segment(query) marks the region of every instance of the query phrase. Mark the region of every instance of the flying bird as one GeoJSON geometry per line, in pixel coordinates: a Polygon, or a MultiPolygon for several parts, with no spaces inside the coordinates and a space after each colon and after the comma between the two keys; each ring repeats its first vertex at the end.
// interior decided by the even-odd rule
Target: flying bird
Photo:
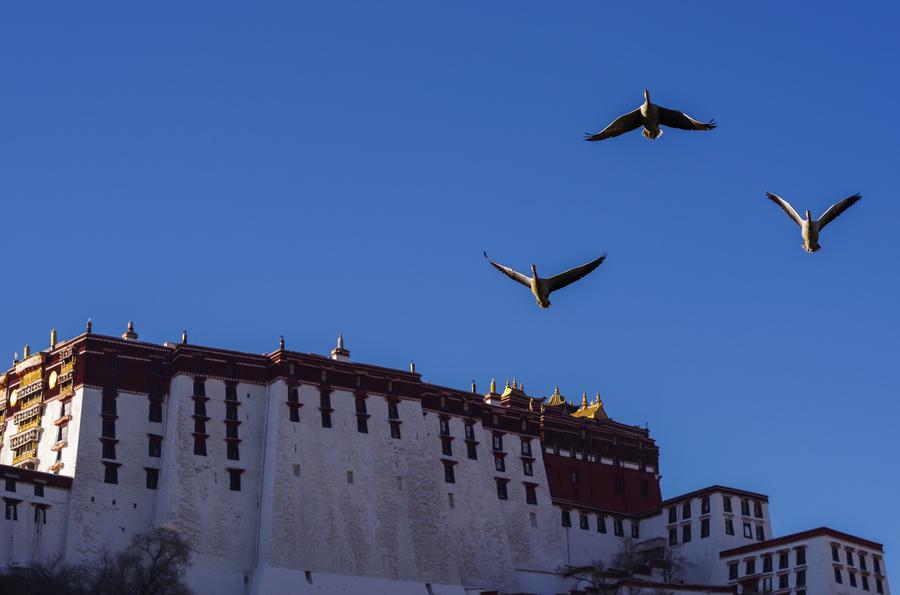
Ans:
{"type": "Polygon", "coordinates": [[[490,259],[484,251],[485,257],[493,267],[514,280],[529,288],[536,298],[538,305],[542,308],[549,308],[551,304],[549,300],[550,293],[563,288],[586,276],[600,265],[606,258],[605,254],[598,258],[585,264],[571,269],[550,278],[539,278],[535,264],[531,264],[532,277],[528,277],[511,268],[500,264],[490,259]]]}
{"type": "Polygon", "coordinates": [[[649,139],[654,140],[663,134],[660,125],[687,130],[710,130],[716,127],[714,120],[706,123],[695,120],[683,113],[651,103],[649,91],[644,89],[644,103],[636,109],[619,117],[600,132],[595,134],[587,133],[584,139],[588,141],[598,141],[617,136],[643,126],[642,135],[649,139]]]}
{"type": "Polygon", "coordinates": [[[781,207],[800,227],[803,241],[802,246],[808,252],[812,253],[817,251],[821,248],[818,242],[819,235],[822,229],[858,201],[862,197],[858,193],[848,197],[833,205],[817,220],[812,220],[810,210],[806,210],[806,216],[804,220],[788,202],[773,193],[767,192],[767,197],[781,207]]]}

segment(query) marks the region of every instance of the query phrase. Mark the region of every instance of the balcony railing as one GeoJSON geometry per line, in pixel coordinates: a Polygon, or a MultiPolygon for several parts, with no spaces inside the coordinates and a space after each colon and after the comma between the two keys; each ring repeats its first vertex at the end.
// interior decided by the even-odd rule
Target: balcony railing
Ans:
{"type": "Polygon", "coordinates": [[[37,449],[36,446],[32,449],[30,449],[19,454],[14,456],[12,463],[14,466],[23,463],[28,462],[33,459],[36,459],[37,449]]]}
{"type": "Polygon", "coordinates": [[[31,429],[40,427],[41,421],[40,415],[33,418],[18,426],[17,433],[21,433],[31,429]]]}

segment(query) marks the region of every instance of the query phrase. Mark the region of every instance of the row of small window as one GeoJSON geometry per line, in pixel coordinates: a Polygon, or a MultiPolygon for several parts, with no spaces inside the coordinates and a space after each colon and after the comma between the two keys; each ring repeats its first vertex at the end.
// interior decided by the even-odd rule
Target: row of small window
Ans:
{"type": "MultiPolygon", "coordinates": [[[[320,406],[321,424],[323,428],[333,428],[332,414],[334,410],[331,401],[331,391],[326,389],[320,389],[320,406]]],[[[391,400],[388,403],[388,417],[391,439],[401,439],[400,419],[397,401],[391,400]]],[[[356,397],[356,409],[357,429],[358,433],[368,433],[368,420],[370,416],[367,411],[366,397],[356,397]]],[[[299,389],[295,387],[289,387],[288,394],[289,420],[295,423],[300,421],[300,414],[299,409],[302,405],[299,401],[299,389]]]]}
{"type": "MultiPolygon", "coordinates": [[[[799,547],[794,550],[795,554],[795,567],[806,566],[806,547],[799,547]]],[[[749,558],[744,561],[745,567],[744,576],[754,576],[757,572],[756,558],[749,558]]],[[[767,554],[762,557],[762,573],[768,573],[773,571],[773,554],[767,554]]],[[[778,566],[779,570],[784,570],[789,568],[789,551],[778,552],[779,565],[778,566]]],[[[738,578],[739,562],[733,562],[729,564],[729,579],[734,580],[738,578]]],[[[797,586],[805,585],[805,571],[799,570],[797,572],[798,578],[803,571],[804,583],[797,583],[797,586]]]]}
{"type": "MultiPolygon", "coordinates": [[[[613,533],[615,536],[624,537],[624,521],[620,518],[613,518],[613,533]]],[[[596,532],[604,534],[608,533],[606,517],[601,515],[596,515],[596,532]]],[[[583,530],[590,530],[590,514],[581,512],[579,515],[579,527],[583,530]]],[[[567,509],[561,509],[561,522],[563,527],[572,527],[571,511],[567,509]]],[[[630,523],[631,537],[636,539],[640,537],[640,530],[639,521],[633,519],[630,523]]]]}
{"type": "MultiPolygon", "coordinates": [[[[855,588],[861,587],[863,591],[870,591],[870,583],[868,574],[860,574],[858,582],[857,577],[857,572],[848,569],[848,576],[849,586],[855,588]]],[[[834,574],[834,579],[837,584],[843,584],[843,572],[841,567],[836,566],[833,568],[834,574]]],[[[884,594],[884,586],[881,577],[874,577],[876,590],[878,594],[884,594]]]]}
{"type": "MultiPolygon", "coordinates": [[[[205,384],[205,379],[199,378],[195,378],[193,382],[193,396],[200,397],[206,397],[205,384]]],[[[225,387],[225,401],[237,401],[237,384],[233,382],[226,382],[225,387]]]]}
{"type": "MultiPolygon", "coordinates": [[[[691,500],[688,500],[681,504],[682,514],[682,520],[691,518],[692,514],[692,509],[691,500]]],[[[750,516],[751,512],[751,501],[745,498],[741,500],[741,512],[742,516],[750,516]]],[[[753,516],[759,519],[763,519],[763,510],[761,501],[753,501],[753,516]]],[[[726,513],[733,513],[732,502],[732,497],[722,494],[723,508],[726,513]]],[[[701,515],[710,513],[710,496],[705,496],[701,498],[701,515]]],[[[678,520],[677,506],[671,506],[668,510],[668,523],[676,523],[678,520]]]]}
{"type": "MultiPolygon", "coordinates": [[[[118,470],[121,465],[117,463],[107,462],[103,462],[104,468],[104,483],[111,484],[118,484],[118,470]]],[[[159,469],[155,468],[145,468],[145,488],[153,490],[157,489],[159,478],[159,469]]],[[[241,469],[227,468],[229,475],[229,486],[232,491],[241,491],[241,475],[245,471],[241,469]]]]}
{"type": "MultiPolygon", "coordinates": [[[[32,503],[34,514],[34,524],[47,524],[47,510],[50,505],[32,503]]],[[[5,499],[5,516],[6,520],[14,521],[18,521],[18,505],[21,501],[5,499]]]]}
{"type": "MultiPolygon", "coordinates": [[[[681,543],[689,543],[692,539],[692,527],[689,523],[681,526],[681,543]]],[[[709,537],[710,533],[710,518],[702,518],[700,525],[700,539],[709,537]]],[[[675,545],[679,543],[678,532],[678,527],[669,527],[669,545],[675,545]]],[[[745,522],[743,525],[743,534],[745,538],[751,539],[754,537],[753,526],[749,523],[745,522]]],[[[733,519],[725,519],[725,535],[735,535],[733,519]]],[[[759,541],[765,541],[765,528],[761,525],[756,525],[756,539],[759,541]]]]}
{"type": "MultiPolygon", "coordinates": [[[[775,588],[780,589],[790,589],[790,573],[783,573],[774,578],[778,579],[774,582],[773,577],[763,577],[761,580],[762,584],[760,589],[759,581],[754,581],[750,584],[747,584],[742,580],[743,592],[747,593],[752,592],[770,592],[775,588]]],[[[794,587],[802,588],[806,586],[806,570],[801,569],[794,572],[794,587]]],[[[730,567],[729,580],[737,580],[736,569],[736,565],[730,567]]],[[[805,595],[806,589],[800,589],[796,591],[796,595],[805,595]]]]}
{"type": "MultiPolygon", "coordinates": [[[[5,480],[5,491],[13,493],[17,492],[17,483],[15,479],[8,476],[5,480]]],[[[44,496],[44,484],[35,483],[33,486],[34,495],[40,497],[44,496]]]]}
{"type": "MultiPolygon", "coordinates": [[[[859,569],[868,571],[865,552],[860,551],[857,555],[859,563],[859,569]]],[[[854,557],[852,549],[846,548],[845,553],[846,564],[851,567],[854,566],[854,557]]],[[[840,562],[840,546],[832,543],[832,560],[835,562],[840,562]]],[[[873,569],[876,574],[881,574],[881,569],[880,558],[877,556],[873,556],[873,569]]]]}
{"type": "Polygon", "coordinates": [[[543,444],[543,453],[566,457],[570,457],[579,460],[584,460],[593,463],[599,462],[619,467],[627,467],[647,472],[653,472],[657,468],[653,465],[647,465],[645,461],[635,462],[626,461],[618,457],[608,458],[594,452],[587,452],[576,449],[572,449],[562,448],[558,445],[552,444],[543,444]]]}

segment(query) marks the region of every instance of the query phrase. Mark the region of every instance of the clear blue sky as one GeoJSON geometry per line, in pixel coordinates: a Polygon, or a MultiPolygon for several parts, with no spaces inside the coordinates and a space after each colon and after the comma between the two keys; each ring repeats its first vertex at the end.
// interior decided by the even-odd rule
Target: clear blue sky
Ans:
{"type": "Polygon", "coordinates": [[[120,333],[132,317],[143,339],[162,342],[188,328],[192,342],[258,352],[273,350],[283,332],[291,349],[327,353],[341,330],[354,359],[403,368],[412,357],[428,381],[459,387],[517,376],[531,393],[547,395],[557,383],[570,399],[600,391],[613,418],[629,423],[648,424],[661,449],[666,497],[717,482],[770,494],[777,534],[825,525],[886,543],[896,569],[900,527],[896,513],[900,421],[898,245],[888,221],[899,219],[897,104],[897,5],[689,2],[635,7],[634,3],[409,3],[153,4],[16,2],[0,8],[0,188],[4,269],[2,353],[46,347],[49,327],[74,336],[92,315],[97,333],[120,333]],[[654,143],[634,134],[591,145],[580,139],[640,103],[645,86],[659,103],[721,124],[710,134],[671,130],[654,143]],[[551,310],[541,311],[527,291],[492,270],[481,258],[484,250],[504,264],[551,274],[608,252],[609,258],[592,276],[554,296],[551,310]],[[805,254],[797,227],[763,196],[768,189],[817,214],[857,190],[864,198],[823,233],[821,253],[805,254]]]}

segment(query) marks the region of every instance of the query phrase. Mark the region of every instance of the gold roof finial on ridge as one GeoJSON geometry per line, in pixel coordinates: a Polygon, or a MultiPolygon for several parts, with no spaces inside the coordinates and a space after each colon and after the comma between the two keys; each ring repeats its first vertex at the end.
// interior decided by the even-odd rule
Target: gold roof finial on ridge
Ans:
{"type": "Polygon", "coordinates": [[[587,394],[585,390],[583,393],[582,400],[581,408],[585,410],[588,406],[587,394]]]}
{"type": "Polygon", "coordinates": [[[473,394],[477,394],[477,388],[475,380],[472,380],[471,387],[471,391],[473,394]]]}
{"type": "Polygon", "coordinates": [[[490,386],[490,390],[489,391],[491,394],[496,393],[496,382],[495,378],[491,378],[490,386]]]}
{"type": "Polygon", "coordinates": [[[598,392],[594,401],[588,402],[585,391],[582,398],[582,404],[580,408],[572,413],[572,417],[578,417],[596,420],[602,420],[609,419],[603,407],[603,403],[598,392]]]}
{"type": "Polygon", "coordinates": [[[549,406],[557,406],[566,403],[565,398],[561,394],[557,385],[547,404],[549,406]]]}
{"type": "Polygon", "coordinates": [[[85,333],[88,334],[92,333],[92,320],[93,319],[89,318],[86,324],[85,333]]]}
{"type": "Polygon", "coordinates": [[[53,349],[55,348],[57,341],[57,331],[55,328],[50,330],[50,348],[53,349]]]}
{"type": "Polygon", "coordinates": [[[29,358],[30,356],[30,345],[26,344],[23,349],[23,360],[29,358]]]}
{"type": "Polygon", "coordinates": [[[279,342],[279,348],[280,350],[284,350],[285,348],[285,340],[284,335],[280,335],[279,342]]]}
{"type": "Polygon", "coordinates": [[[416,369],[414,360],[410,360],[409,369],[411,373],[416,373],[416,369]]]}
{"type": "Polygon", "coordinates": [[[127,325],[126,332],[121,335],[123,339],[130,340],[137,340],[138,336],[134,329],[134,323],[130,319],[127,325]]]}
{"type": "Polygon", "coordinates": [[[529,398],[528,407],[529,412],[534,410],[533,405],[533,398],[529,398]]]}
{"type": "Polygon", "coordinates": [[[183,330],[182,332],[181,341],[182,345],[186,345],[188,340],[188,334],[187,330],[183,330]]]}

